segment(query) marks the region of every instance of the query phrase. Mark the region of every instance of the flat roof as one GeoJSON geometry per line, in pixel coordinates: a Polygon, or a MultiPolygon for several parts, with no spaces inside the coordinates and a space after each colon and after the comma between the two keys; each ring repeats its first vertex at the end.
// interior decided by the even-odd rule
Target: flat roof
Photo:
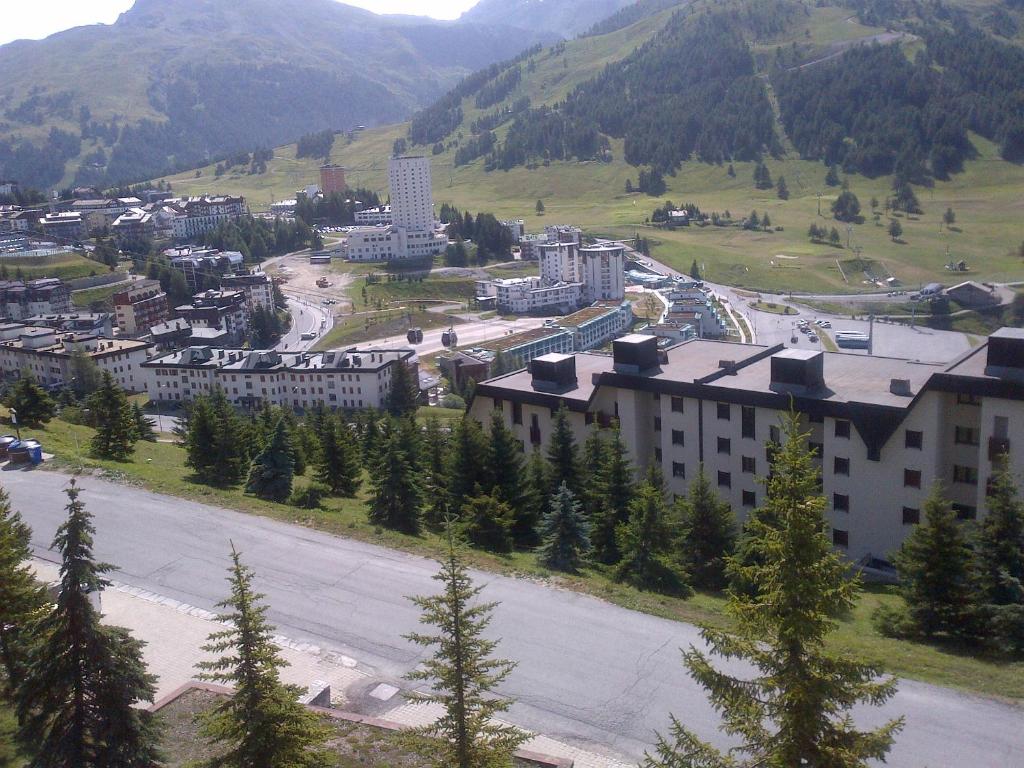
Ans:
{"type": "Polygon", "coordinates": [[[613,307],[603,306],[587,307],[561,318],[557,321],[559,325],[566,326],[578,326],[602,317],[618,312],[618,306],[613,307]]]}
{"type": "Polygon", "coordinates": [[[569,335],[569,331],[556,327],[547,327],[526,330],[518,333],[483,342],[479,342],[473,345],[476,348],[486,349],[494,352],[505,351],[530,343],[563,334],[569,335]]]}
{"type": "Polygon", "coordinates": [[[595,390],[596,375],[613,370],[614,362],[610,354],[584,353],[575,353],[576,365],[576,384],[567,390],[554,394],[544,390],[535,389],[533,385],[533,377],[529,370],[524,369],[489,380],[478,385],[478,392],[492,396],[485,390],[489,387],[528,393],[536,393],[545,397],[585,404],[589,402],[595,390]]]}

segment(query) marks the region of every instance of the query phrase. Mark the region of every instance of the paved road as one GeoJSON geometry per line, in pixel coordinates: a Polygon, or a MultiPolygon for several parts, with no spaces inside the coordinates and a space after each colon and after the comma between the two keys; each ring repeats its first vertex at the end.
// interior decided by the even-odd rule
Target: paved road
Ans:
{"type": "MultiPolygon", "coordinates": [[[[96,556],[122,567],[117,580],[207,609],[224,596],[228,541],[232,539],[257,574],[257,587],[268,596],[271,618],[283,635],[341,651],[365,664],[381,679],[396,680],[418,662],[418,650],[400,637],[417,626],[418,614],[403,596],[436,592],[435,565],[429,560],[264,519],[85,478],[82,499],[96,516],[96,556]]],[[[665,730],[671,710],[703,737],[721,744],[716,717],[702,693],[684,672],[677,649],[698,641],[694,627],[624,610],[592,598],[530,582],[477,573],[474,578],[486,583],[485,599],[501,601],[491,628],[502,640],[500,651],[520,663],[502,690],[519,700],[510,713],[514,722],[570,742],[601,744],[635,760],[640,757],[655,728],[665,730]]],[[[877,722],[885,715],[904,714],[908,723],[886,765],[910,768],[943,766],[1004,767],[1019,764],[1024,748],[1024,709],[917,683],[903,682],[896,698],[883,711],[858,712],[860,723],[877,722]]],[[[54,557],[46,550],[63,515],[65,475],[44,471],[0,473],[0,481],[34,530],[33,543],[41,557],[54,557]]]]}
{"type": "Polygon", "coordinates": [[[333,324],[333,317],[329,309],[320,306],[303,300],[288,296],[289,311],[293,320],[290,329],[280,340],[275,349],[281,351],[303,351],[315,345],[320,336],[329,331],[333,324]],[[310,340],[302,340],[301,335],[307,332],[315,332],[318,336],[310,340]]]}
{"type": "MultiPolygon", "coordinates": [[[[454,326],[458,339],[458,347],[468,347],[507,335],[542,326],[547,318],[523,316],[514,320],[504,320],[497,318],[460,323],[454,326]]],[[[424,330],[424,341],[413,346],[420,356],[443,351],[442,336],[446,328],[424,330]]],[[[388,348],[406,348],[410,346],[404,334],[370,340],[359,344],[363,347],[388,348]]]]}

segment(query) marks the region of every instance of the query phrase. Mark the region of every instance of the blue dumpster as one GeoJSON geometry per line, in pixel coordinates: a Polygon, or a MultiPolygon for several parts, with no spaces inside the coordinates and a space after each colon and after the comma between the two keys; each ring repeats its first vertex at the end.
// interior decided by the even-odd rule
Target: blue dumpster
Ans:
{"type": "Polygon", "coordinates": [[[27,439],[22,441],[22,446],[27,449],[29,461],[31,464],[36,465],[42,463],[42,446],[39,441],[32,439],[27,439]]]}

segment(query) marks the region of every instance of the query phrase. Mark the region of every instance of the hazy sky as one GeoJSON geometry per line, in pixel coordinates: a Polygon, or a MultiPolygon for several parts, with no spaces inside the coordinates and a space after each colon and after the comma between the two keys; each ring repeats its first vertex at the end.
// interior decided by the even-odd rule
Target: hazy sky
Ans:
{"type": "MultiPolygon", "coordinates": [[[[132,6],[134,0],[36,0],[30,3],[19,0],[2,0],[4,4],[10,3],[13,7],[7,8],[3,11],[4,24],[0,26],[0,44],[22,38],[39,39],[62,30],[86,24],[103,23],[108,24],[114,22],[119,14],[132,6]]],[[[346,0],[347,4],[363,7],[379,13],[402,13],[431,16],[440,19],[454,19],[464,11],[476,4],[476,0],[346,0]]],[[[183,3],[189,0],[176,0],[183,3]]]]}

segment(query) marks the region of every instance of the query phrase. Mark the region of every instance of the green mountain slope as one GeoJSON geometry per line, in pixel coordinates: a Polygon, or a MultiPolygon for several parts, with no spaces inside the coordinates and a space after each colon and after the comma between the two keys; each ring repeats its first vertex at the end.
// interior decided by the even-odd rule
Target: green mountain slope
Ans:
{"type": "Polygon", "coordinates": [[[520,29],[548,29],[558,37],[569,39],[588,30],[594,24],[612,15],[621,9],[634,4],[636,0],[590,0],[582,4],[575,0],[483,0],[465,13],[460,20],[491,26],[504,26],[520,29]]]}
{"type": "Polygon", "coordinates": [[[553,37],[543,32],[512,37],[505,31],[470,21],[454,24],[409,17],[383,17],[330,0],[189,0],[185,2],[140,0],[113,25],[74,28],[41,41],[19,41],[0,47],[0,175],[38,186],[74,183],[104,183],[143,178],[171,167],[186,167],[229,152],[279,144],[315,130],[394,121],[431,102],[463,75],[498,59],[507,58],[534,40],[553,37]]]}
{"type": "MultiPolygon", "coordinates": [[[[609,33],[570,41],[536,52],[513,65],[518,71],[497,102],[478,107],[478,98],[509,74],[500,72],[447,105],[459,109],[454,126],[412,150],[432,156],[436,201],[527,220],[531,230],[553,222],[575,222],[597,232],[630,238],[637,232],[653,241],[653,255],[686,270],[694,259],[706,265],[710,278],[756,289],[864,291],[863,273],[891,274],[907,286],[934,279],[956,280],[943,267],[950,260],[966,259],[974,279],[1024,278],[1024,262],[1017,254],[1022,236],[1024,168],[1001,159],[1004,137],[981,122],[964,122],[962,137],[969,147],[957,166],[936,174],[930,147],[942,145],[946,132],[929,133],[941,108],[927,98],[897,104],[920,122],[920,173],[906,176],[915,186],[923,214],[893,213],[883,205],[893,192],[894,156],[878,167],[859,167],[865,155],[852,152],[847,183],[860,200],[862,219],[849,224],[832,219],[829,206],[842,190],[826,185],[826,161],[843,163],[844,155],[829,155],[807,137],[821,130],[814,117],[785,102],[802,71],[813,84],[821,72],[843,75],[834,84],[854,82],[864,49],[858,45],[878,43],[902,54],[909,67],[926,47],[919,16],[881,20],[892,28],[869,25],[868,3],[805,4],[767,0],[708,4],[728,14],[750,53],[755,78],[762,83],[769,115],[774,135],[726,148],[720,162],[701,162],[698,156],[660,160],[668,189],[657,197],[625,192],[627,180],[635,188],[641,169],[628,163],[631,140],[644,135],[657,145],[659,133],[649,128],[659,120],[669,148],[699,114],[663,121],[658,98],[646,98],[663,86],[640,66],[652,60],[682,61],[657,48],[665,41],[674,46],[698,20],[705,5],[682,3],[609,33]],[[518,118],[527,123],[526,103],[556,121],[559,116],[594,119],[603,138],[592,157],[557,160],[536,152],[505,170],[491,160],[492,150],[473,149],[491,131],[493,147],[504,148],[518,118]],[[667,200],[698,205],[705,212],[716,212],[723,225],[669,230],[652,228],[646,220],[667,200]],[[759,190],[753,181],[759,157],[774,181],[784,176],[790,197],[781,200],[774,187],[759,190]],[[812,243],[806,234],[811,223],[839,232],[839,245],[812,243]],[[632,111],[620,127],[604,123],[617,98],[632,111]],[[742,221],[754,210],[771,218],[768,231],[742,228],[742,221]],[[896,242],[886,233],[890,217],[899,220],[905,234],[896,242]],[[596,102],[586,93],[597,82],[614,90],[596,102]],[[957,222],[948,228],[941,218],[952,207],[957,222]],[[537,198],[545,202],[546,216],[533,214],[537,198]],[[782,24],[773,9],[788,9],[782,24]],[[590,115],[578,106],[600,104],[590,115]],[[679,35],[665,31],[681,23],[679,35]],[[788,90],[776,94],[773,82],[788,90]]],[[[201,191],[223,188],[245,192],[257,205],[292,193],[300,181],[315,179],[314,166],[295,159],[294,148],[279,148],[264,177],[211,178],[210,169],[169,179],[176,190],[201,191]]],[[[331,159],[348,167],[350,183],[386,192],[385,164],[396,139],[409,138],[408,123],[366,132],[350,144],[336,146],[331,159]]],[[[865,102],[862,108],[875,122],[857,123],[837,109],[841,148],[870,144],[860,136],[888,136],[887,121],[904,113],[865,102]]],[[[962,70],[949,103],[969,106],[977,102],[962,70]]],[[[1005,9],[1016,19],[1020,12],[1003,3],[973,2],[971,18],[986,19],[993,9],[1005,9]]],[[[1003,87],[997,114],[1014,116],[1013,83],[1003,87]]],[[[696,64],[676,87],[698,89],[706,79],[693,75],[696,64]]],[[[955,82],[943,80],[931,85],[945,93],[955,82]]],[[[933,62],[934,71],[953,71],[933,62]]]]}

